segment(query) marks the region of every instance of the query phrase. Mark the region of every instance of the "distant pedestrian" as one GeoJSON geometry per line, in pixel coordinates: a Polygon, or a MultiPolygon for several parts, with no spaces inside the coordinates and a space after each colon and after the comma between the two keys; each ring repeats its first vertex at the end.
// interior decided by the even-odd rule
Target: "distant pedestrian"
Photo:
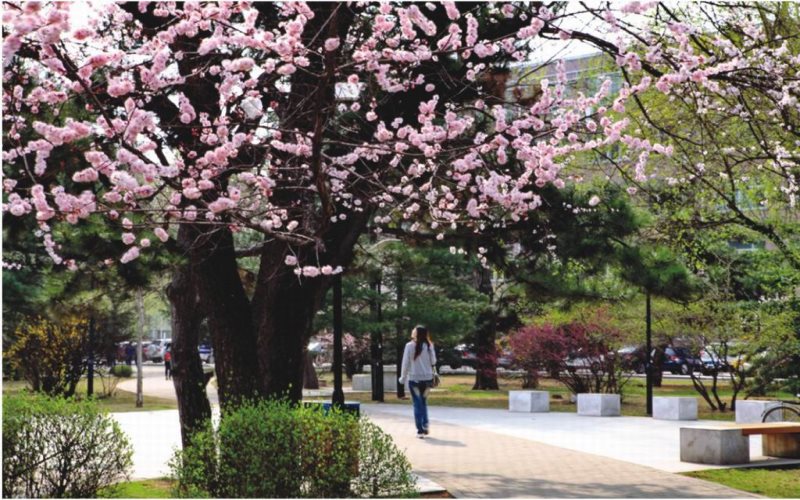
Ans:
{"type": "Polygon", "coordinates": [[[126,347],[126,361],[128,365],[132,365],[136,356],[136,347],[134,347],[134,345],[129,343],[126,347]]]}
{"type": "Polygon", "coordinates": [[[427,398],[433,383],[436,361],[435,351],[426,326],[416,326],[412,332],[412,340],[406,344],[404,351],[401,367],[400,383],[405,384],[407,381],[412,398],[418,438],[422,439],[429,434],[429,424],[427,404],[427,398]]]}
{"type": "Polygon", "coordinates": [[[165,355],[164,353],[165,370],[165,374],[166,380],[170,380],[171,379],[171,375],[172,359],[171,350],[166,350],[165,355]]]}

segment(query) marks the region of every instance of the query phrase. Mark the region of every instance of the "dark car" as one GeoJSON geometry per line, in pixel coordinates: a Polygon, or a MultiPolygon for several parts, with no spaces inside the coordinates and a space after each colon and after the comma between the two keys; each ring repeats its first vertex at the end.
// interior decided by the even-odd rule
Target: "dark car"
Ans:
{"type": "Polygon", "coordinates": [[[474,346],[466,344],[460,344],[453,347],[441,347],[437,346],[436,350],[437,358],[437,367],[448,365],[452,369],[458,369],[464,366],[474,368],[476,365],[477,356],[474,349],[474,346]]]}
{"type": "Polygon", "coordinates": [[[669,371],[673,374],[680,374],[687,375],[693,372],[698,371],[702,372],[705,369],[703,363],[699,356],[692,354],[689,348],[669,346],[664,349],[664,358],[662,367],[664,371],[669,371]]]}
{"type": "Polygon", "coordinates": [[[623,370],[630,371],[640,374],[645,373],[646,357],[646,346],[625,346],[616,351],[619,357],[619,361],[623,370]]]}
{"type": "MultiPolygon", "coordinates": [[[[436,352],[437,354],[437,367],[448,365],[452,369],[457,369],[464,367],[476,368],[478,359],[477,350],[473,344],[459,344],[450,348],[447,347],[441,348],[437,346],[436,352]]],[[[498,349],[497,354],[497,367],[508,369],[512,368],[512,357],[510,353],[498,349]]]]}
{"type": "Polygon", "coordinates": [[[700,359],[703,365],[702,372],[705,375],[710,375],[724,371],[727,371],[730,367],[727,361],[722,359],[711,349],[707,349],[701,350],[700,359]]]}

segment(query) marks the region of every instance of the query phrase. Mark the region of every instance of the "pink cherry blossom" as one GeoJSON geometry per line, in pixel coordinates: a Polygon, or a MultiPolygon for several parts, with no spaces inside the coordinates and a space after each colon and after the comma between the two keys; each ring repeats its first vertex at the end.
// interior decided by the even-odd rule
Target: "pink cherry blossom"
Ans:
{"type": "Polygon", "coordinates": [[[124,264],[132,261],[138,258],[140,254],[140,250],[137,246],[133,246],[128,249],[122,256],[119,261],[124,264]]]}

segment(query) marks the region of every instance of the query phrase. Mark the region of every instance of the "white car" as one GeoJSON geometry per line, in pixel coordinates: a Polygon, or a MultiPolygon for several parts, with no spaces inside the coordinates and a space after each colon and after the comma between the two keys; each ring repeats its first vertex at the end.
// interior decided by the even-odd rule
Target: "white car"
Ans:
{"type": "Polygon", "coordinates": [[[165,354],[171,345],[171,339],[158,339],[152,341],[149,345],[144,348],[145,349],[143,353],[145,359],[155,362],[162,362],[165,354]]]}

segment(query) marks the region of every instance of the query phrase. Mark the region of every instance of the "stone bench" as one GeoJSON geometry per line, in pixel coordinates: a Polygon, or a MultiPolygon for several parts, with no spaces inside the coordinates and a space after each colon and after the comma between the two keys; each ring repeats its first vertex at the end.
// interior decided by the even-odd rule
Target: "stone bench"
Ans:
{"type": "MultiPolygon", "coordinates": [[[[737,424],[758,423],[762,423],[762,415],[767,409],[781,405],[778,401],[756,400],[741,400],[736,401],[735,420],[737,424]]],[[[776,422],[781,420],[777,411],[770,416],[770,421],[776,422]]]]}
{"type": "MultiPolygon", "coordinates": [[[[366,391],[371,392],[372,388],[372,373],[367,373],[365,374],[354,374],[352,380],[352,391],[366,391]]],[[[384,367],[383,381],[384,385],[384,392],[395,392],[397,384],[398,376],[396,371],[394,368],[388,369],[384,367]]]]}
{"type": "Polygon", "coordinates": [[[692,397],[653,397],[653,412],[652,416],[654,419],[669,420],[697,420],[698,410],[697,398],[692,397]]]}
{"type": "Polygon", "coordinates": [[[741,424],[680,428],[680,460],[686,462],[717,465],[745,464],[750,462],[749,435],[762,434],[762,454],[766,456],[785,458],[800,458],[800,423],[791,423],[774,422],[758,424],[741,424]]]}
{"type": "Polygon", "coordinates": [[[621,412],[621,400],[619,394],[577,394],[577,414],[583,416],[620,416],[621,412]]]}
{"type": "Polygon", "coordinates": [[[352,380],[352,391],[371,391],[371,374],[354,374],[352,380]]]}
{"type": "Polygon", "coordinates": [[[545,391],[509,391],[509,411],[514,412],[549,412],[549,392],[545,391]]]}

